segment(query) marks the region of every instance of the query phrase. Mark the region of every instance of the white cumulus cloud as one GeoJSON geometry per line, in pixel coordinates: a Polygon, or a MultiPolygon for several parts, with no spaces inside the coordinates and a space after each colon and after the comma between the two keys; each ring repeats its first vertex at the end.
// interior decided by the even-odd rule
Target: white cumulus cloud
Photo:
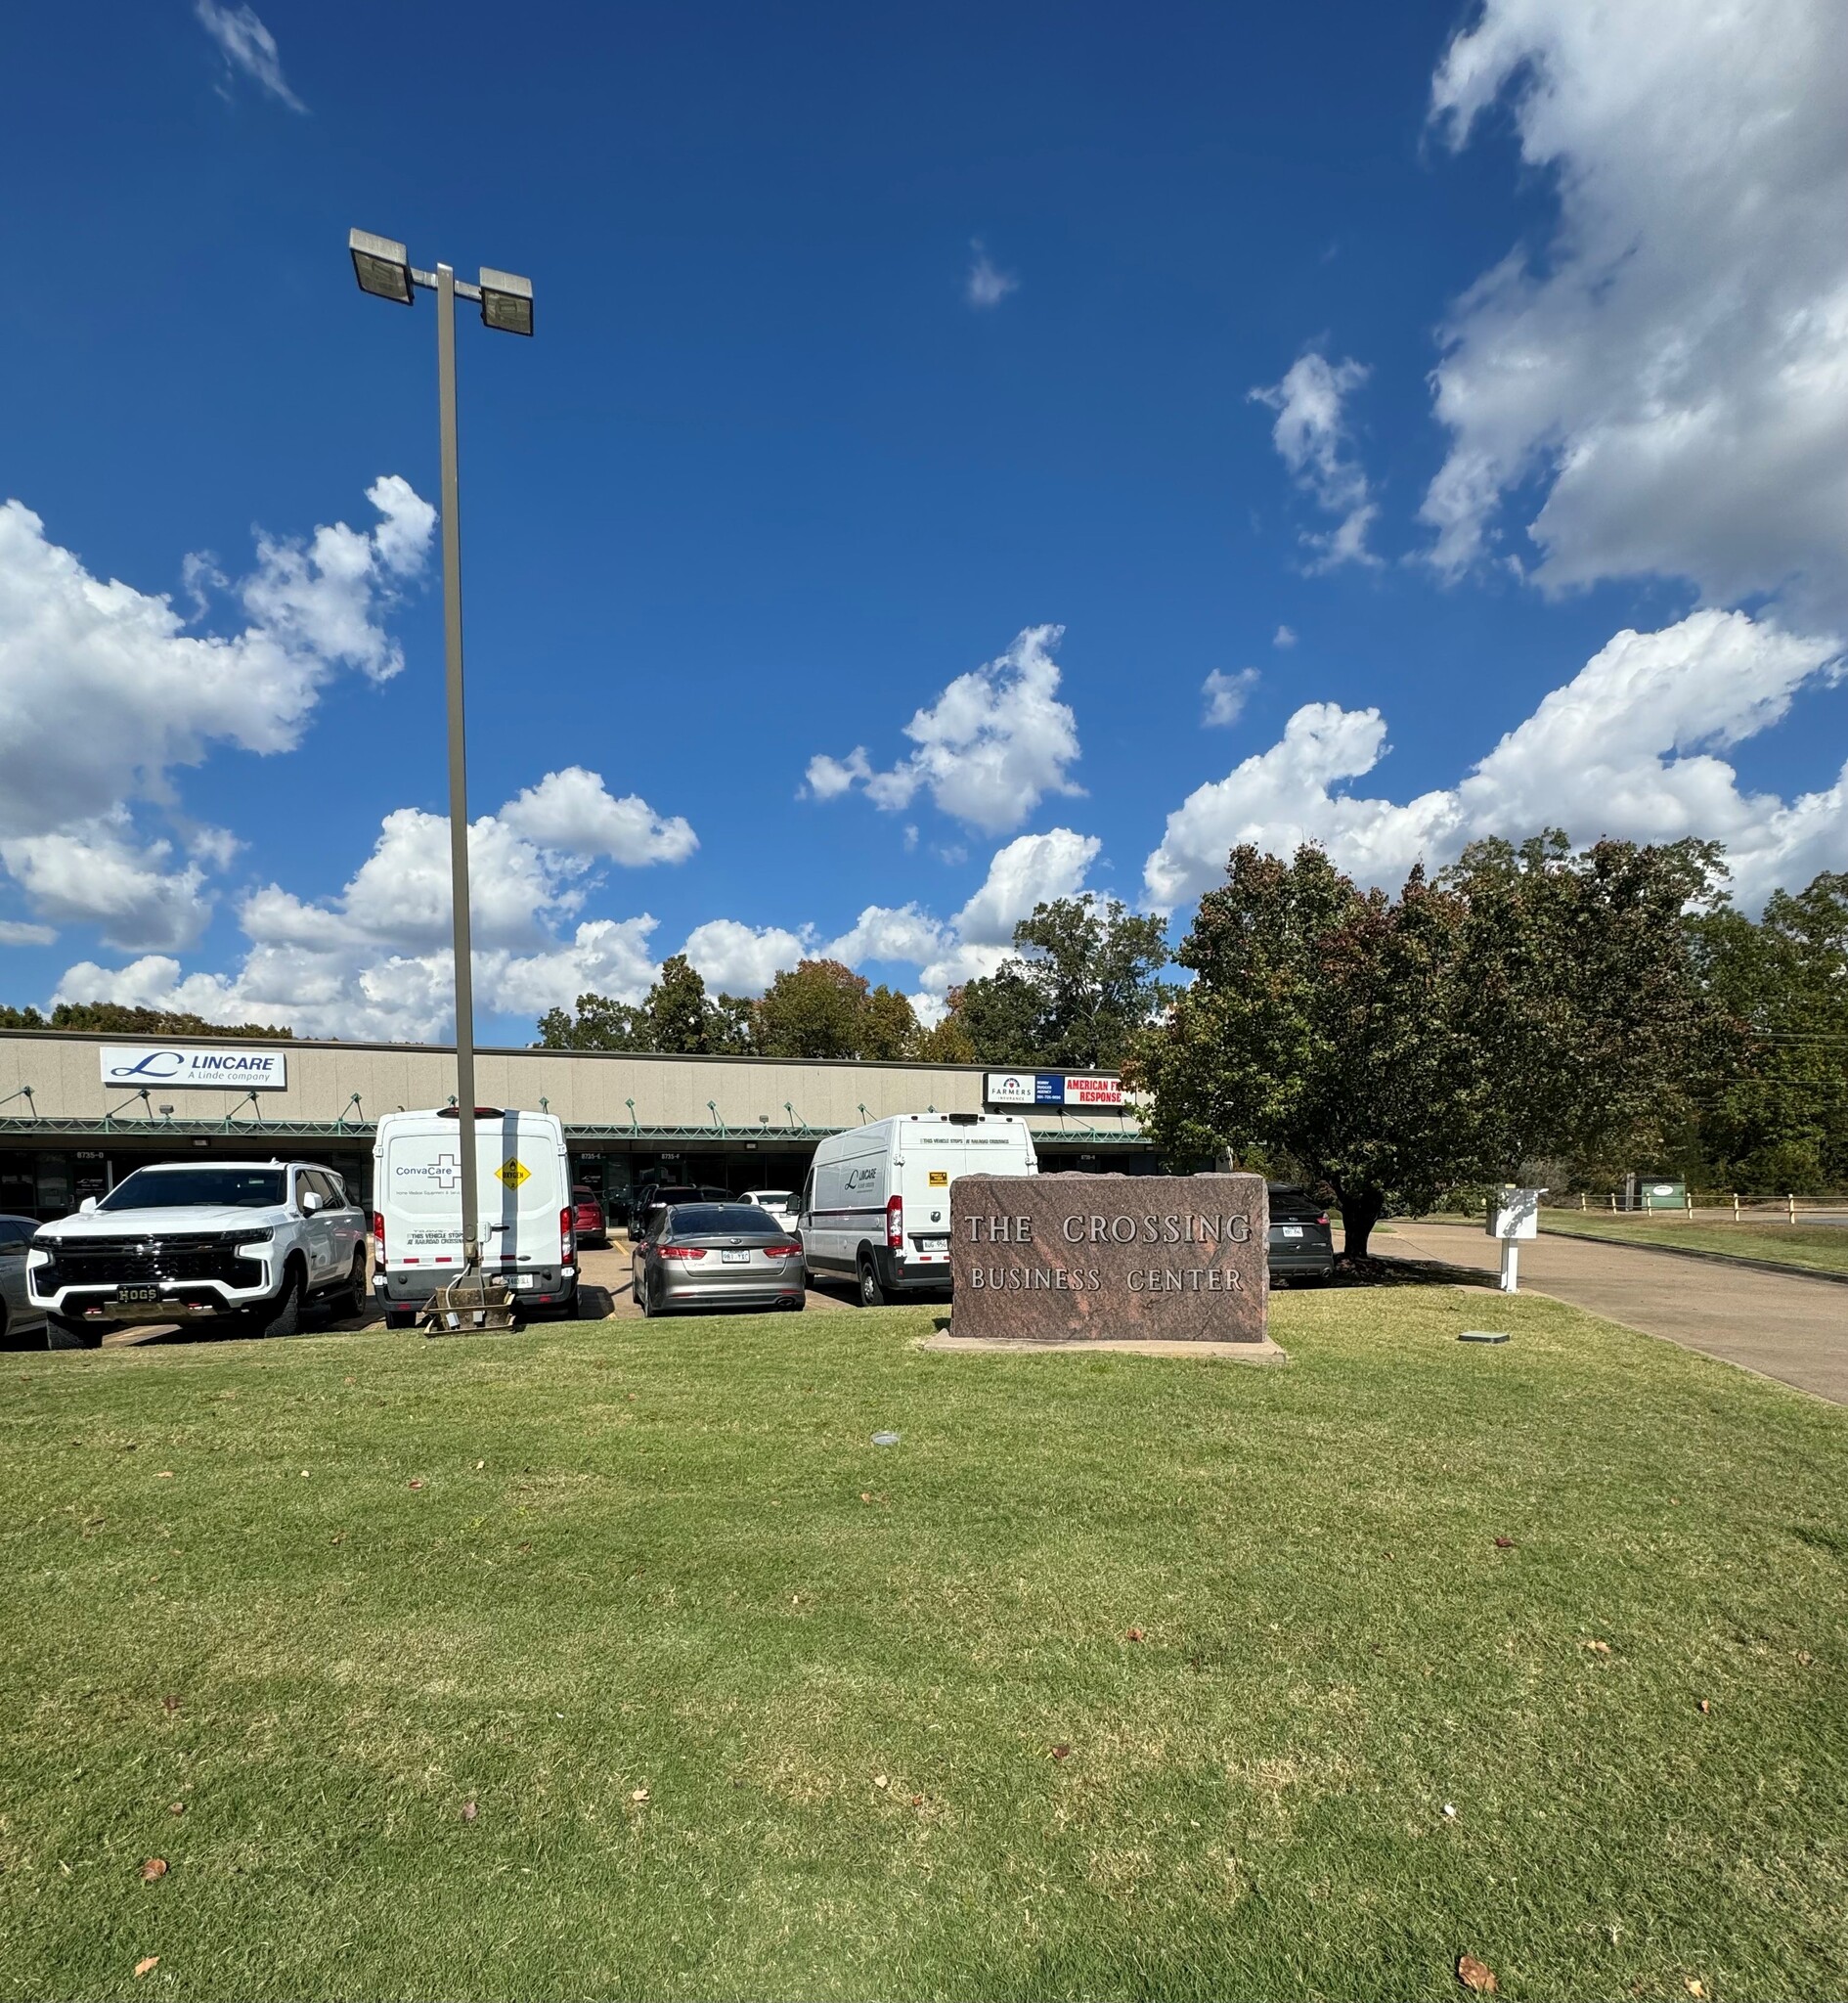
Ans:
{"type": "Polygon", "coordinates": [[[1019,278],[993,264],[981,240],[971,240],[972,260],[965,277],[965,296],[969,305],[978,310],[991,309],[1019,288],[1019,278]]]}
{"type": "Polygon", "coordinates": [[[682,817],[660,818],[638,796],[611,797],[599,774],[574,766],[550,773],[502,810],[500,819],[506,826],[542,846],[580,856],[604,856],[629,867],[684,861],[699,845],[690,823],[682,817]]]}
{"type": "Polygon", "coordinates": [[[1203,685],[1203,724],[1208,727],[1228,727],[1236,723],[1259,678],[1257,669],[1247,668],[1232,675],[1218,669],[1210,672],[1203,685]]]}
{"type": "Polygon", "coordinates": [[[1549,176],[1559,198],[1558,227],[1545,246],[1514,248],[1456,303],[1434,378],[1436,414],[1449,432],[1449,451],[1423,503],[1437,566],[1453,576],[1500,546],[1550,589],[1646,573],[1687,579],[1712,603],[1782,591],[1796,617],[1835,625],[1848,609],[1848,79],[1839,0],[1486,0],[1474,24],[1454,39],[1432,81],[1432,115],[1440,135],[1460,149],[1498,102],[1511,107],[1524,164],[1549,176]],[[1506,541],[1503,503],[1532,481],[1545,496],[1520,544],[1506,541]]]}
{"type": "Polygon", "coordinates": [[[1838,643],[1795,635],[1767,620],[1708,608],[1656,633],[1620,632],[1565,686],[1554,691],[1456,784],[1404,802],[1354,796],[1344,784],[1373,771],[1386,749],[1386,724],[1379,712],[1315,702],[1296,711],[1278,743],[1240,764],[1226,779],[1200,787],[1168,818],[1165,838],[1144,867],[1147,896],[1156,909],[1168,910],[1220,882],[1229,849],[1245,841],[1286,856],[1305,840],[1322,843],[1339,866],[1368,882],[1395,884],[1415,860],[1440,866],[1474,838],[1496,834],[1518,839],[1556,824],[1581,842],[1604,836],[1661,842],[1692,835],[1725,842],[1740,902],[1755,907],[1774,886],[1804,883],[1820,869],[1848,867],[1848,768],[1830,787],[1790,800],[1741,789],[1734,767],[1717,754],[1780,722],[1800,690],[1839,673],[1838,643]]]}
{"type": "Polygon", "coordinates": [[[1301,541],[1318,554],[1309,570],[1323,572],[1349,561],[1372,565],[1381,560],[1367,548],[1367,538],[1379,512],[1366,472],[1358,458],[1345,407],[1349,398],[1368,378],[1370,370],[1349,358],[1334,363],[1313,350],[1300,356],[1276,384],[1251,389],[1248,396],[1276,412],[1272,441],[1296,482],[1325,512],[1342,517],[1335,528],[1325,533],[1305,532],[1301,541]]]}
{"type": "Polygon", "coordinates": [[[1053,654],[1064,630],[1054,624],[1025,628],[1002,655],[951,681],[935,704],[917,710],[903,730],[916,747],[908,757],[888,771],[871,772],[864,750],[858,747],[844,761],[818,754],[808,767],[808,787],[819,797],[833,797],[858,783],[883,811],[902,811],[924,790],[941,810],[992,835],[1020,825],[1047,793],[1078,795],[1082,791],[1066,774],[1080,755],[1074,712],[1057,698],[1061,673],[1053,654]]]}
{"type": "Polygon", "coordinates": [[[794,967],[810,952],[806,937],[775,926],[754,927],[736,920],[721,918],[700,924],[689,934],[682,951],[712,991],[750,997],[762,996],[779,971],[794,967]]]}

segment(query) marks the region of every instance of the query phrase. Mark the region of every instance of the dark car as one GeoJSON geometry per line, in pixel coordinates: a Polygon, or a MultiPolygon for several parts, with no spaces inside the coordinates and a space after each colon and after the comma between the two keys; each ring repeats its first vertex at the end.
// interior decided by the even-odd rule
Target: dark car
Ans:
{"type": "Polygon", "coordinates": [[[705,1185],[644,1183],[638,1192],[632,1212],[630,1230],[632,1239],[638,1240],[648,1232],[664,1208],[679,1204],[709,1203],[727,1203],[733,1200],[728,1191],[705,1185]]]}
{"type": "Polygon", "coordinates": [[[573,1185],[571,1192],[574,1236],[580,1245],[606,1247],[608,1243],[608,1221],[602,1200],[595,1190],[586,1185],[573,1185]]]}
{"type": "Polygon", "coordinates": [[[1335,1258],[1332,1233],[1326,1208],[1298,1187],[1273,1184],[1269,1188],[1268,1270],[1272,1284],[1284,1279],[1321,1285],[1333,1279],[1335,1258]]]}

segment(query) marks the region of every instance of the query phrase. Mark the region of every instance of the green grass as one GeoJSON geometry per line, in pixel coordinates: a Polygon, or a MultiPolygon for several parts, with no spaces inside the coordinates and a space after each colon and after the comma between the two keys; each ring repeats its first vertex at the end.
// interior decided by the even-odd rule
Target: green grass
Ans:
{"type": "Polygon", "coordinates": [[[921,1311],[554,1328],[440,1343],[383,1334],[9,1358],[2,1483],[8,1615],[0,1633],[0,1993],[22,1997],[1448,1997],[1466,1949],[1515,1997],[1813,1997],[1848,1989],[1848,1413],[1543,1300],[1408,1286],[1280,1295],[1272,1322],[1293,1360],[1276,1368],[1123,1357],[920,1355],[921,1311]],[[1485,1319],[1515,1334],[1501,1350],[1454,1340],[1485,1319]]]}
{"type": "Polygon", "coordinates": [[[1542,1227],[1549,1232],[1619,1242],[1679,1247],[1770,1262],[1801,1269],[1848,1272],[1848,1227],[1745,1222],[1739,1224],[1692,1222],[1671,1217],[1601,1217],[1595,1213],[1542,1212],[1542,1227]]]}

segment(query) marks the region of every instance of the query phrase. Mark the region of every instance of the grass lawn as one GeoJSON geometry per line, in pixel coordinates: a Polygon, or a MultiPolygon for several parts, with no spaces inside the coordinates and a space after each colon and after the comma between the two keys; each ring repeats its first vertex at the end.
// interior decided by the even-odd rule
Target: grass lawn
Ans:
{"type": "Polygon", "coordinates": [[[0,1994],[22,1997],[1450,1997],[1466,1950],[1514,1997],[1818,1998],[1848,1989],[1848,1413],[1545,1300],[1404,1285],[1277,1297],[1285,1368],[1102,1356],[923,1356],[924,1311],[581,1326],[440,1342],[382,1334],[9,1358],[3,1456],[7,1618],[0,1633],[0,1994]],[[1479,1324],[1514,1331],[1500,1350],[1454,1340],[1479,1324]]]}
{"type": "Polygon", "coordinates": [[[1772,1262],[1796,1269],[1848,1272],[1848,1227],[1746,1222],[1736,1225],[1729,1223],[1689,1222],[1671,1217],[1615,1217],[1544,1210],[1541,1227],[1550,1232],[1639,1244],[1676,1246],[1772,1262]]]}

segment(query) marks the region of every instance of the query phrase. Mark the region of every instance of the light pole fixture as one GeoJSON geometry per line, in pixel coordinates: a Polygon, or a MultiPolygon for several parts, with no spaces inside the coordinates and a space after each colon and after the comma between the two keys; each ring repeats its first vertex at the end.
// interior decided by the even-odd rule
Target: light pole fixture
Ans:
{"type": "Polygon", "coordinates": [[[411,265],[405,244],[359,230],[349,231],[349,250],[359,288],[373,296],[411,306],[418,288],[436,292],[442,532],[458,1091],[456,1097],[463,1247],[463,1277],[479,1274],[481,1248],[475,1133],[475,1099],[462,650],[455,328],[455,301],[458,296],[479,303],[486,327],[530,336],[534,331],[532,283],[517,275],[483,267],[477,286],[457,280],[453,268],[440,262],[432,273],[411,265]]]}

